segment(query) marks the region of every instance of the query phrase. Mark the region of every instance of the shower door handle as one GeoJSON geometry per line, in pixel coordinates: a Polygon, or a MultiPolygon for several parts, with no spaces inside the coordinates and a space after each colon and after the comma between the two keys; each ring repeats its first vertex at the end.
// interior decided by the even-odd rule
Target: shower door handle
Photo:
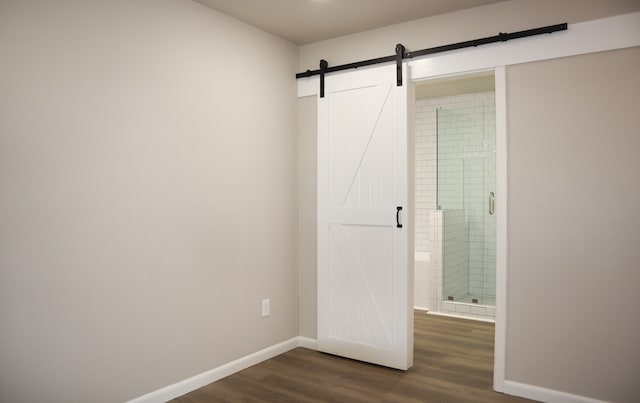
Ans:
{"type": "Polygon", "coordinates": [[[495,211],[495,197],[494,192],[490,192],[489,194],[488,205],[488,211],[490,215],[493,215],[495,211]]]}

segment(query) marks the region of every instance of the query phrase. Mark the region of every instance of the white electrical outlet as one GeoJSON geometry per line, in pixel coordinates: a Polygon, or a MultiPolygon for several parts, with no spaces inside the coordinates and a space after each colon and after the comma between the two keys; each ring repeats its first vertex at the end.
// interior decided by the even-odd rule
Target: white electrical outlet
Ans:
{"type": "Polygon", "coordinates": [[[270,299],[263,299],[262,302],[262,317],[266,317],[270,316],[270,299]]]}

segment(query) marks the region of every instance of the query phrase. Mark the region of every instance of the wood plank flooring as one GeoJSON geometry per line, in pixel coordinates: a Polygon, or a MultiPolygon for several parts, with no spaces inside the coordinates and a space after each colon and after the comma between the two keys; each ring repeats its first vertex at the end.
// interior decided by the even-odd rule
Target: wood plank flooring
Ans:
{"type": "Polygon", "coordinates": [[[496,393],[492,389],[494,324],[432,315],[421,312],[415,312],[414,367],[405,372],[333,356],[302,348],[298,348],[175,399],[173,403],[239,402],[525,402],[529,400],[496,393]]]}

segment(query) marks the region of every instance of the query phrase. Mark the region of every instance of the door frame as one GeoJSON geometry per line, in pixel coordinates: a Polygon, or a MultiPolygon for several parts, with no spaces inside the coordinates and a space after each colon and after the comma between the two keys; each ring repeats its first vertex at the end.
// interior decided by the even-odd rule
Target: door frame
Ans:
{"type": "MultiPolygon", "coordinates": [[[[508,155],[507,132],[508,127],[506,94],[507,88],[506,66],[598,52],[640,46],[640,11],[574,24],[570,24],[568,30],[548,35],[533,36],[513,41],[485,45],[475,48],[468,48],[403,62],[409,66],[408,76],[410,81],[415,82],[438,77],[444,77],[494,69],[496,84],[496,187],[498,212],[503,213],[503,218],[497,217],[496,286],[496,323],[494,377],[494,390],[514,395],[527,396],[520,388],[508,381],[505,386],[507,311],[506,305],[508,264],[508,214],[507,181],[508,155]]],[[[318,94],[319,78],[314,76],[297,80],[299,98],[318,94]]],[[[331,74],[325,79],[330,80],[331,74]]]]}
{"type": "Polygon", "coordinates": [[[508,208],[507,199],[507,135],[506,70],[505,66],[499,66],[494,68],[465,71],[424,78],[417,78],[413,74],[411,77],[412,85],[419,85],[429,81],[466,76],[476,73],[493,73],[495,84],[495,96],[496,146],[496,186],[495,190],[496,216],[496,306],[495,329],[494,362],[494,390],[503,392],[505,375],[506,318],[507,264],[508,239],[507,232],[507,212],[508,208]]]}

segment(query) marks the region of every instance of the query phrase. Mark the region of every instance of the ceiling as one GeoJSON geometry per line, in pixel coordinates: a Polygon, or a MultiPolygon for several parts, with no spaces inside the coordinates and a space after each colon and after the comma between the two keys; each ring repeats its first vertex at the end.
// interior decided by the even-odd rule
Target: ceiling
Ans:
{"type": "Polygon", "coordinates": [[[301,45],[417,19],[503,1],[504,0],[195,0],[200,3],[225,14],[295,43],[301,45]]]}

